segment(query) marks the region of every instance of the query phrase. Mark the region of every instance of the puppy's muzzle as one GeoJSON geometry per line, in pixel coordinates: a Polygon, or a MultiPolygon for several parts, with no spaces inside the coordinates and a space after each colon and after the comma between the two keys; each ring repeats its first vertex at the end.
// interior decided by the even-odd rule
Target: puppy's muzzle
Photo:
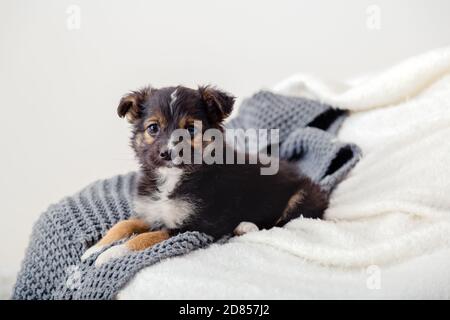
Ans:
{"type": "Polygon", "coordinates": [[[160,153],[159,155],[162,160],[168,161],[172,160],[171,153],[171,152],[167,147],[163,147],[162,149],[161,147],[160,153]]]}

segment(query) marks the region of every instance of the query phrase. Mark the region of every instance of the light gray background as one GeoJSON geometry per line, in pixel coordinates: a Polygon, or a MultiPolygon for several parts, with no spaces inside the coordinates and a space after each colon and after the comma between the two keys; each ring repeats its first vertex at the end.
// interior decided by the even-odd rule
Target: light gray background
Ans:
{"type": "Polygon", "coordinates": [[[209,83],[218,85],[240,97],[248,95],[262,87],[269,87],[295,72],[310,72],[326,78],[341,79],[377,71],[409,56],[448,44],[450,39],[450,0],[390,0],[382,1],[348,0],[283,1],[241,0],[140,1],[50,0],[35,1],[1,0],[0,5],[0,94],[1,111],[0,140],[1,195],[0,270],[16,270],[23,254],[33,222],[48,205],[98,179],[135,169],[136,165],[128,145],[128,124],[116,117],[116,104],[125,91],[150,83],[156,86],[179,84],[192,85],[209,83]],[[68,30],[66,10],[71,3],[81,7],[81,24],[79,30],[68,30]],[[375,31],[367,28],[367,6],[377,4],[381,10],[381,30],[375,31]]]}

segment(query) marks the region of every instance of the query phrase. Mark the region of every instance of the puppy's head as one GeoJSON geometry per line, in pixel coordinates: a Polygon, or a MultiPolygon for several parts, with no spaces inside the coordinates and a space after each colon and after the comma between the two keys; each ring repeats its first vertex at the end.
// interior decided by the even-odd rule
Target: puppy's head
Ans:
{"type": "Polygon", "coordinates": [[[132,92],[122,98],[118,107],[118,116],[126,117],[133,126],[132,145],[140,162],[143,166],[152,168],[166,166],[173,166],[172,159],[173,155],[172,151],[180,140],[176,141],[173,134],[175,130],[184,129],[192,148],[203,148],[202,134],[206,130],[212,128],[222,130],[222,121],[231,113],[234,102],[234,97],[225,92],[208,86],[200,87],[196,90],[179,86],[156,89],[147,87],[132,92]]]}

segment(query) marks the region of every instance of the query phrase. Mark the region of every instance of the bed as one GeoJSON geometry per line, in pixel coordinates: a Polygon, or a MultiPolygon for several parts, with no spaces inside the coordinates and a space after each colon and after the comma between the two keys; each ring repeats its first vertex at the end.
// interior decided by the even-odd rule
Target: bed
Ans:
{"type": "Polygon", "coordinates": [[[310,75],[297,74],[275,86],[273,92],[311,98],[352,111],[337,135],[340,140],[355,143],[361,147],[364,156],[346,179],[332,193],[330,205],[323,221],[299,218],[280,228],[251,233],[231,240],[225,244],[215,244],[183,256],[171,258],[141,270],[117,295],[117,299],[316,299],[379,298],[450,299],[450,47],[445,47],[411,58],[385,71],[351,84],[326,82],[310,75]]]}

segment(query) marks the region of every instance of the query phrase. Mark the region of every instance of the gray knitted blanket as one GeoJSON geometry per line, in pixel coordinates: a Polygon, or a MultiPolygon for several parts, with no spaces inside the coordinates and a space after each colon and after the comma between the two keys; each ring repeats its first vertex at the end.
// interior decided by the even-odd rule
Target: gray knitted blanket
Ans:
{"type": "MultiPolygon", "coordinates": [[[[112,261],[96,269],[93,264],[98,254],[93,256],[81,263],[80,258],[84,251],[99,240],[115,223],[133,215],[132,202],[135,187],[136,173],[129,173],[93,183],[78,193],[51,206],[40,217],[34,226],[27,251],[13,291],[12,299],[113,299],[119,290],[141,269],[166,258],[186,254],[193,250],[207,247],[213,240],[210,236],[196,232],[187,232],[171,238],[144,251],[132,253],[122,259],[112,261]]],[[[345,117],[345,112],[337,111],[326,105],[306,99],[280,96],[267,92],[260,92],[243,102],[238,116],[227,124],[229,128],[280,128],[280,157],[296,162],[301,169],[314,180],[320,183],[324,189],[330,191],[341,180],[356,163],[360,156],[360,149],[354,145],[337,142],[334,135],[345,117]]]]}
{"type": "MultiPolygon", "coordinates": [[[[261,91],[243,101],[237,116],[227,123],[227,128],[236,128],[249,129],[253,128],[264,129],[279,129],[280,143],[280,158],[295,162],[303,173],[322,186],[323,189],[329,192],[341,181],[359,160],[361,153],[360,148],[354,144],[336,141],[336,134],[347,115],[347,111],[335,109],[328,105],[312,100],[304,98],[279,95],[266,91],[261,91]]],[[[237,147],[243,149],[245,144],[237,147]]]]}

